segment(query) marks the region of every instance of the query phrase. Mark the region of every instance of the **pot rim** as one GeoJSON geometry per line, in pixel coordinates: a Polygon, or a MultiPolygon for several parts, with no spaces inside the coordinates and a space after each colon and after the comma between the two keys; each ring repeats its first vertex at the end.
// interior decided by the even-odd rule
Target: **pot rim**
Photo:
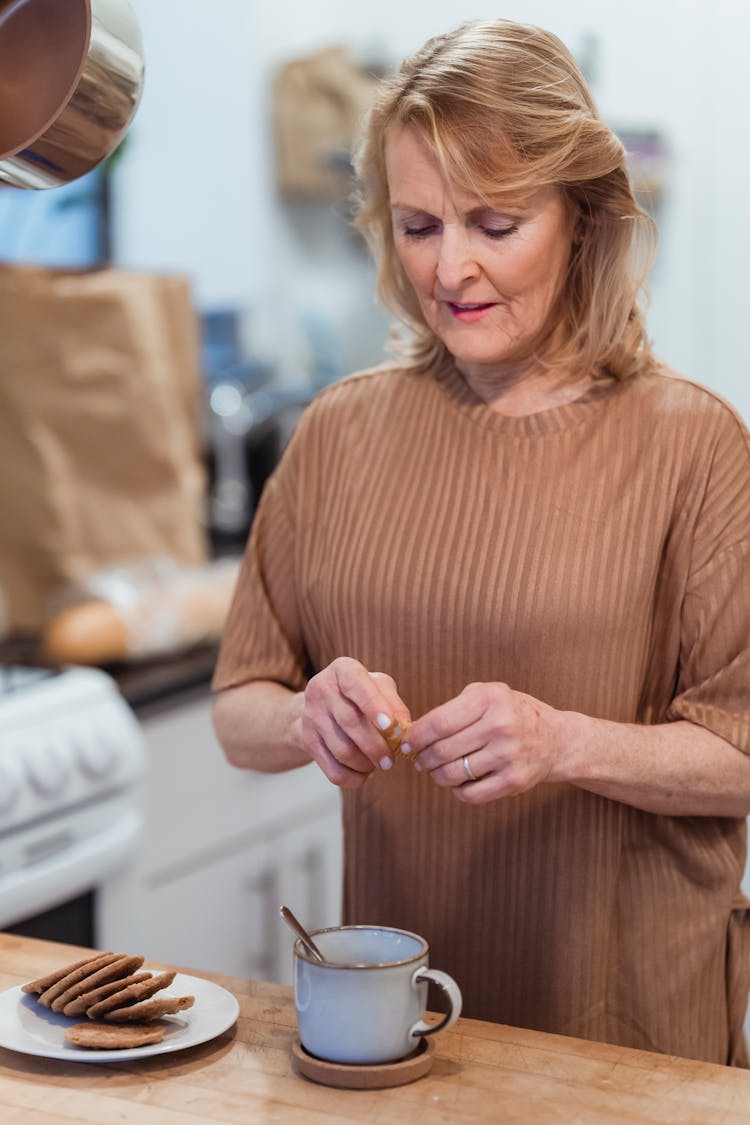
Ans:
{"type": "Polygon", "coordinates": [[[83,4],[85,17],[85,31],[81,54],[77,68],[62,100],[40,128],[26,138],[18,145],[11,149],[0,151],[0,161],[9,159],[22,153],[53,127],[63,114],[69,105],[78,87],[89,57],[93,25],[92,0],[78,0],[83,4]]]}

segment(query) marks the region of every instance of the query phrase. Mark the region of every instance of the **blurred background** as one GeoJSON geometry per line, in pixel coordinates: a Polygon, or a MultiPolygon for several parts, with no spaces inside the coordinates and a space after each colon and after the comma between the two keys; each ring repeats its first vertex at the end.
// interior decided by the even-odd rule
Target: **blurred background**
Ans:
{"type": "MultiPolygon", "coordinates": [[[[279,67],[332,45],[341,45],[366,69],[391,66],[433,34],[454,26],[460,19],[498,16],[497,5],[479,2],[460,9],[445,0],[360,6],[335,0],[319,6],[293,0],[253,5],[239,0],[181,0],[178,35],[171,0],[134,0],[147,48],[148,77],[140,111],[114,184],[113,251],[116,260],[130,266],[183,269],[192,276],[201,308],[236,308],[247,318],[247,349],[289,378],[320,363],[324,373],[344,371],[380,360],[385,325],[372,300],[372,274],[356,240],[348,235],[342,210],[329,202],[289,202],[275,184],[271,86],[279,67]]],[[[747,98],[741,94],[750,8],[739,0],[633,0],[626,7],[611,0],[580,0],[575,5],[548,0],[507,0],[499,15],[542,25],[559,34],[585,67],[602,115],[619,131],[654,134],[665,154],[658,217],[662,245],[652,277],[651,331],[657,350],[677,369],[729,397],[746,418],[750,415],[750,381],[746,376],[744,327],[750,236],[746,199],[750,173],[750,153],[745,143],[747,98]]]]}
{"type": "MultiPolygon", "coordinates": [[[[75,755],[81,728],[91,744],[90,711],[67,704],[70,748],[54,707],[43,730],[37,692],[53,688],[13,673],[14,664],[48,670],[79,663],[104,668],[138,718],[148,763],[137,863],[67,885],[58,878],[56,900],[32,897],[29,868],[15,915],[0,913],[0,926],[110,948],[135,948],[167,961],[272,979],[289,979],[288,936],[277,929],[278,903],[286,900],[310,927],[336,923],[341,860],[337,794],[318,772],[238,777],[224,762],[211,732],[209,681],[227,601],[260,491],[306,403],[325,384],[383,359],[390,319],[374,300],[374,271],[349,222],[349,152],[356,125],[377,77],[434,35],[467,18],[498,16],[497,5],[479,2],[461,10],[446,0],[377,3],[215,0],[130,0],[141,24],[147,76],[140,108],[122,146],[94,172],[62,189],[34,192],[0,186],[0,452],[0,591],[5,593],[4,647],[0,655],[0,726],[8,759],[0,771],[0,821],[27,832],[22,803],[13,804],[14,731],[21,762],[34,742],[37,805],[64,809],[65,754],[75,755]],[[55,632],[67,609],[82,607],[100,614],[55,632]]],[[[656,217],[661,243],[651,277],[649,326],[656,350],[673,368],[718,392],[750,420],[745,331],[750,233],[745,75],[750,6],[738,0],[577,0],[506,0],[501,15],[547,27],[561,37],[581,62],[603,116],[623,139],[642,201],[656,217]]],[[[108,757],[96,743],[92,785],[104,792],[117,782],[117,754],[110,735],[108,757]]],[[[75,793],[65,824],[77,833],[75,793]]]]}

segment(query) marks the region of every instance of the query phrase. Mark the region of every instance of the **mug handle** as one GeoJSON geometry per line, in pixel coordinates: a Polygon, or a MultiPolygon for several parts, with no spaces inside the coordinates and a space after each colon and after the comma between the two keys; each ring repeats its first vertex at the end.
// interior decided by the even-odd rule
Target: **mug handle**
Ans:
{"type": "Polygon", "coordinates": [[[432,981],[442,990],[448,1000],[449,1010],[437,1024],[429,1024],[422,1020],[412,1026],[409,1033],[410,1037],[421,1037],[430,1035],[453,1026],[460,1015],[462,1007],[462,998],[460,990],[453,978],[443,971],[422,967],[415,971],[412,977],[412,988],[423,982],[432,981]]]}

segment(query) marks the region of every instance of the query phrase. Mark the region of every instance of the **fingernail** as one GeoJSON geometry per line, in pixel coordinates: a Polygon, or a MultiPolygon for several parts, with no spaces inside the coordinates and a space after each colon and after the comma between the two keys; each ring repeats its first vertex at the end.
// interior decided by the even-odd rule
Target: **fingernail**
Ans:
{"type": "Polygon", "coordinates": [[[380,759],[379,763],[381,770],[389,770],[392,766],[393,763],[391,757],[385,756],[380,759]]]}
{"type": "Polygon", "coordinates": [[[388,716],[383,713],[379,713],[376,717],[375,722],[380,730],[386,730],[391,726],[392,720],[388,716]]]}
{"type": "Polygon", "coordinates": [[[414,767],[415,771],[420,772],[422,772],[422,767],[418,761],[414,761],[414,767]]]}
{"type": "Polygon", "coordinates": [[[412,749],[408,742],[402,742],[400,746],[401,752],[406,755],[410,754],[412,749]]]}

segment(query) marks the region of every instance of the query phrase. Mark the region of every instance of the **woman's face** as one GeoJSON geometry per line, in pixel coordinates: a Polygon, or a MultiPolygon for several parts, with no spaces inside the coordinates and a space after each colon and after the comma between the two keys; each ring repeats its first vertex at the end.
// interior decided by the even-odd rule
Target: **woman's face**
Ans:
{"type": "Polygon", "coordinates": [[[481,200],[447,182],[435,156],[417,133],[406,128],[391,129],[386,141],[386,164],[395,246],[400,261],[413,286],[428,325],[444,343],[465,375],[481,377],[521,356],[543,324],[562,283],[571,252],[572,224],[561,193],[556,188],[542,188],[518,206],[499,212],[487,208],[481,200]]]}

